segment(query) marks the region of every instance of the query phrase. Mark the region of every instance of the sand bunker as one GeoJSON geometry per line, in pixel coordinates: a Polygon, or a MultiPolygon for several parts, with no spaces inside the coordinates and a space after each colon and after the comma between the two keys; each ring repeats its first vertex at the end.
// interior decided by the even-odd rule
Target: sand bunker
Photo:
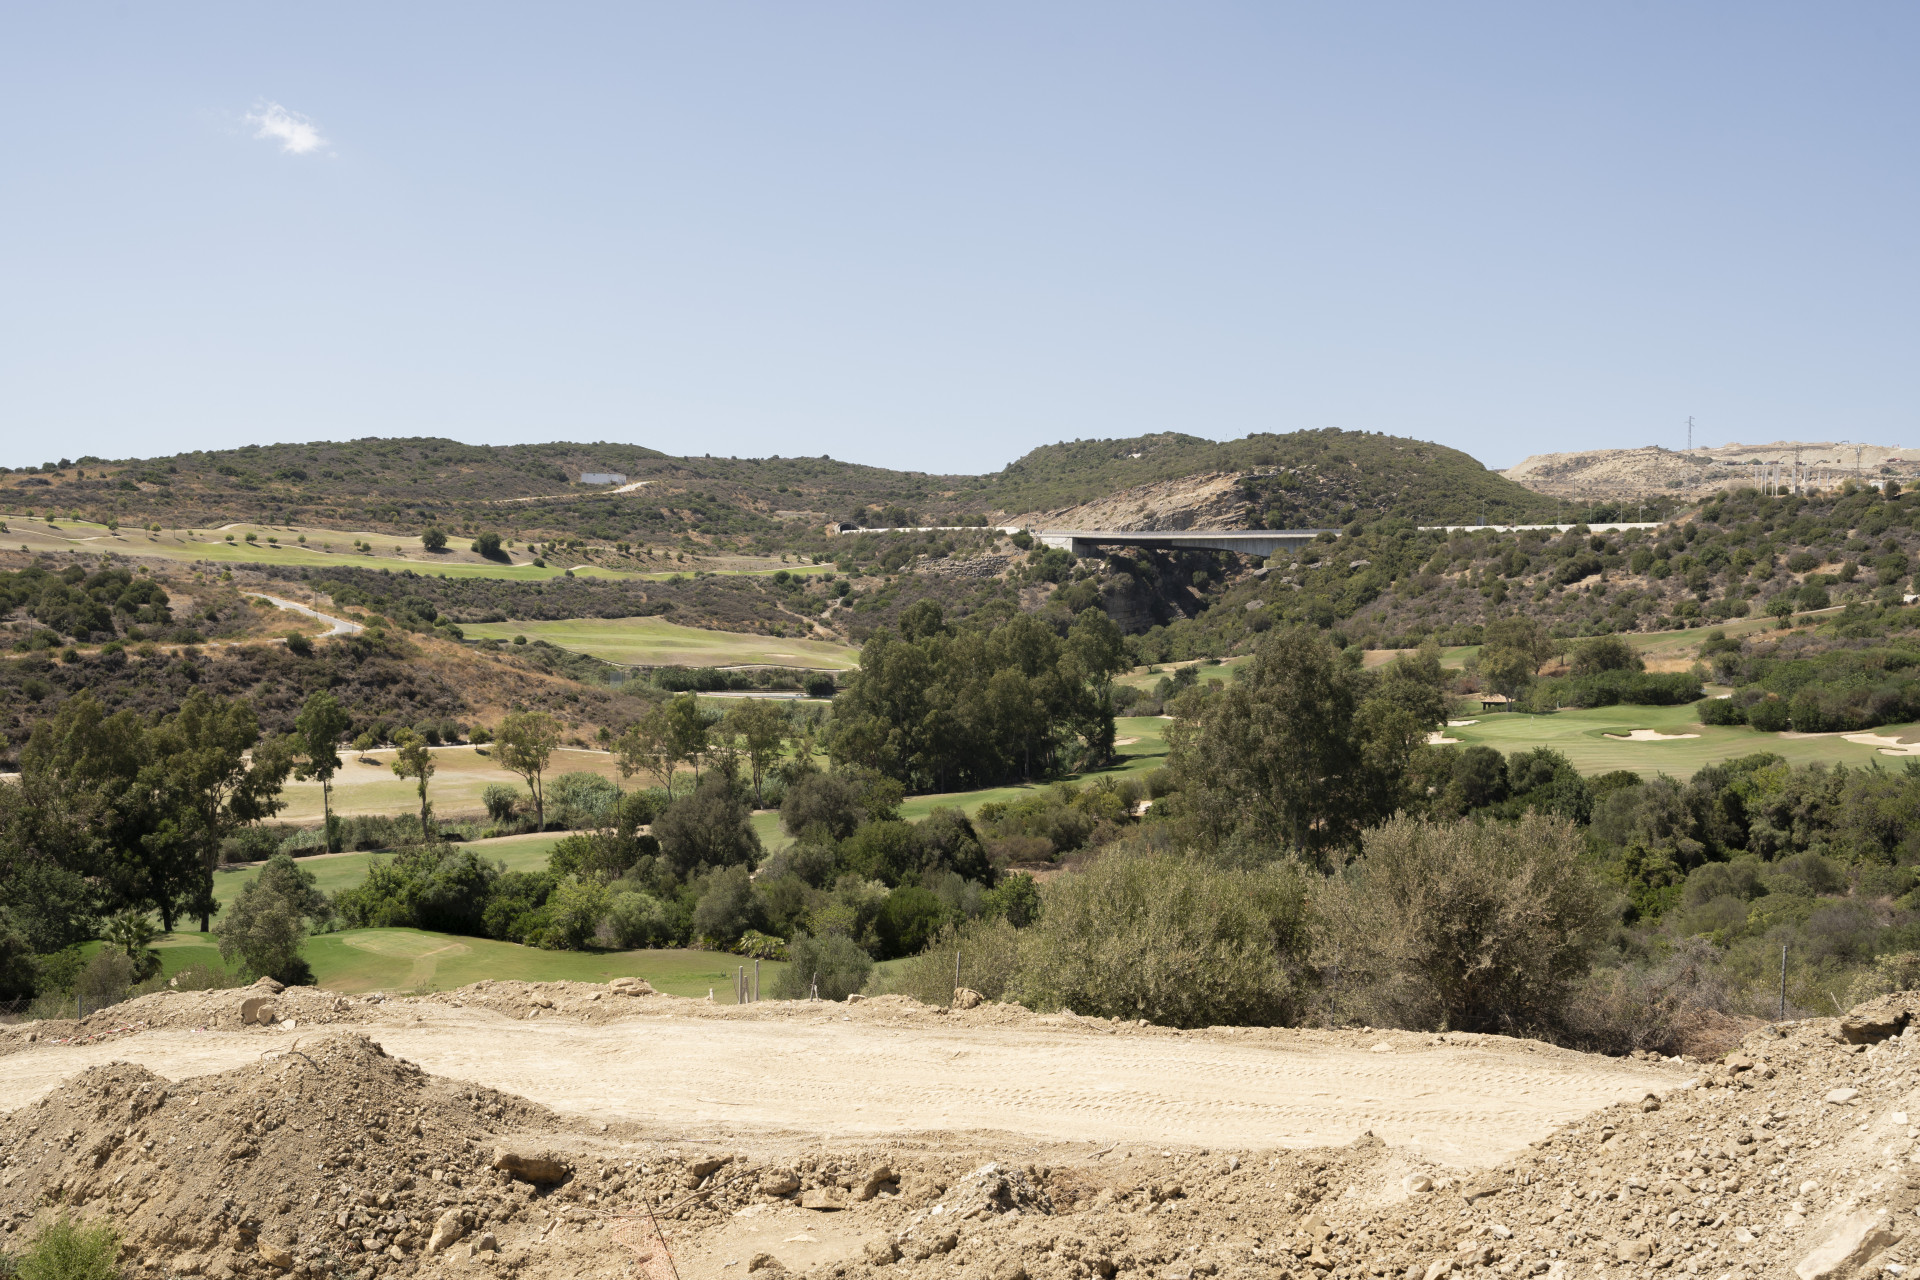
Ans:
{"type": "Polygon", "coordinates": [[[1461,740],[1445,736],[1441,731],[1433,731],[1427,736],[1427,744],[1436,746],[1443,745],[1457,745],[1461,740]]]}
{"type": "Polygon", "coordinates": [[[1877,748],[1880,754],[1890,756],[1920,756],[1920,741],[1909,743],[1902,742],[1898,737],[1871,733],[1853,733],[1844,735],[1844,740],[1853,743],[1877,748]]]}
{"type": "Polygon", "coordinates": [[[1466,727],[1478,723],[1478,719],[1460,719],[1458,720],[1447,720],[1447,727],[1452,728],[1466,727]]]}
{"type": "Polygon", "coordinates": [[[1623,735],[1610,733],[1602,735],[1616,741],[1646,742],[1667,741],[1697,738],[1701,735],[1695,733],[1667,734],[1651,729],[1637,729],[1623,735]]]}

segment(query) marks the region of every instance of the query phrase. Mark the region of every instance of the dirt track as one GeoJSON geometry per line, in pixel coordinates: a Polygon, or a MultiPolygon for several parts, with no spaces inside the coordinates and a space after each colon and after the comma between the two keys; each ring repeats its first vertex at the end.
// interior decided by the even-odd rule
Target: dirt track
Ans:
{"type": "MultiPolygon", "coordinates": [[[[1460,1045],[1417,1034],[1113,1031],[1104,1022],[1030,1018],[995,1026],[829,1005],[763,1005],[722,1018],[692,1005],[591,1024],[558,1016],[529,1022],[476,1008],[400,1000],[369,1017],[360,1027],[388,1050],[435,1073],[516,1093],[567,1113],[668,1131],[784,1131],[847,1138],[931,1132],[997,1131],[1041,1140],[1235,1147],[1339,1145],[1366,1131],[1443,1165],[1492,1165],[1555,1127],[1605,1105],[1673,1086],[1685,1075],[1678,1068],[1594,1058],[1485,1036],[1460,1045]]],[[[265,1050],[288,1047],[302,1033],[269,1029],[195,1031],[174,1027],[83,1046],[35,1046],[0,1058],[0,1110],[22,1107],[88,1066],[124,1059],[175,1079],[255,1061],[265,1050]]]]}

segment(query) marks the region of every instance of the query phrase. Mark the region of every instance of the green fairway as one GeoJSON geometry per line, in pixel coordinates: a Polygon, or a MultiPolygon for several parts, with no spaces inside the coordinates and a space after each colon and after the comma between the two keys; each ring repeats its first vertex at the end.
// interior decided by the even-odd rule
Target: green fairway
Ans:
{"type": "MultiPolygon", "coordinates": [[[[512,871],[544,870],[551,850],[567,833],[547,832],[471,842],[466,846],[487,859],[503,862],[512,871]]],[[[298,858],[297,865],[315,875],[317,887],[330,896],[358,884],[365,879],[371,858],[392,856],[369,852],[348,852],[298,858]]],[[[257,863],[244,866],[220,869],[214,877],[214,896],[222,904],[232,900],[244,885],[257,878],[260,869],[257,863]]]]}
{"type": "Polygon", "coordinates": [[[618,664],[633,666],[776,666],[846,671],[858,665],[858,649],[823,641],[699,629],[667,622],[657,617],[462,624],[468,638],[510,640],[521,635],[618,664]]]}
{"type": "MultiPolygon", "coordinates": [[[[1761,752],[1776,753],[1795,765],[1816,762],[1899,768],[1905,761],[1880,754],[1877,745],[1851,742],[1841,734],[1806,735],[1762,733],[1745,726],[1707,726],[1699,723],[1694,706],[1676,707],[1617,706],[1590,710],[1564,710],[1541,716],[1498,712],[1475,717],[1473,724],[1445,729],[1445,736],[1461,743],[1490,745],[1510,754],[1545,745],[1563,753],[1582,774],[1590,775],[1626,769],[1648,777],[1661,773],[1683,779],[1709,764],[1761,752]],[[1680,736],[1668,741],[1620,741],[1635,729],[1680,736]]],[[[1920,732],[1920,725],[1885,726],[1868,732],[1887,738],[1911,739],[1920,732]]]]}
{"type": "MultiPolygon", "coordinates": [[[[724,953],[674,949],[600,953],[548,951],[498,941],[408,929],[364,929],[312,936],[303,951],[320,988],[345,992],[446,990],[486,979],[535,982],[561,981],[602,982],[625,975],[643,978],[657,989],[675,995],[705,997],[711,988],[718,1002],[732,1003],[732,978],[737,966],[753,962],[724,953]]],[[[206,934],[177,933],[163,936],[157,943],[167,975],[195,962],[220,966],[218,947],[206,934]]],[[[786,964],[763,960],[760,967],[763,992],[786,964]]]]}

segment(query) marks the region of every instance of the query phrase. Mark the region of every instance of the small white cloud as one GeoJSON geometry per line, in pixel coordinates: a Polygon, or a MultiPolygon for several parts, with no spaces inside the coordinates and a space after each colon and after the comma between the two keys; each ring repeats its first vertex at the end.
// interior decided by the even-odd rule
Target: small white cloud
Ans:
{"type": "Polygon", "coordinates": [[[327,144],[314,121],[300,114],[289,111],[278,103],[266,102],[245,117],[247,123],[255,128],[253,136],[257,139],[278,142],[285,153],[299,155],[310,153],[327,144]]]}

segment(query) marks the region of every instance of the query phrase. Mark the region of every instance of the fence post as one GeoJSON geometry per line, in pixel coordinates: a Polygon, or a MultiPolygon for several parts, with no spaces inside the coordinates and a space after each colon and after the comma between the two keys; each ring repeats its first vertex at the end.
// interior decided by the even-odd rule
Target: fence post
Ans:
{"type": "Polygon", "coordinates": [[[753,962],[752,995],[753,1002],[757,1003],[760,997],[760,960],[756,957],[753,962]]]}
{"type": "Polygon", "coordinates": [[[1781,960],[1780,981],[1779,1020],[1784,1022],[1786,1007],[1786,987],[1788,946],[1783,943],[1781,960]]]}

